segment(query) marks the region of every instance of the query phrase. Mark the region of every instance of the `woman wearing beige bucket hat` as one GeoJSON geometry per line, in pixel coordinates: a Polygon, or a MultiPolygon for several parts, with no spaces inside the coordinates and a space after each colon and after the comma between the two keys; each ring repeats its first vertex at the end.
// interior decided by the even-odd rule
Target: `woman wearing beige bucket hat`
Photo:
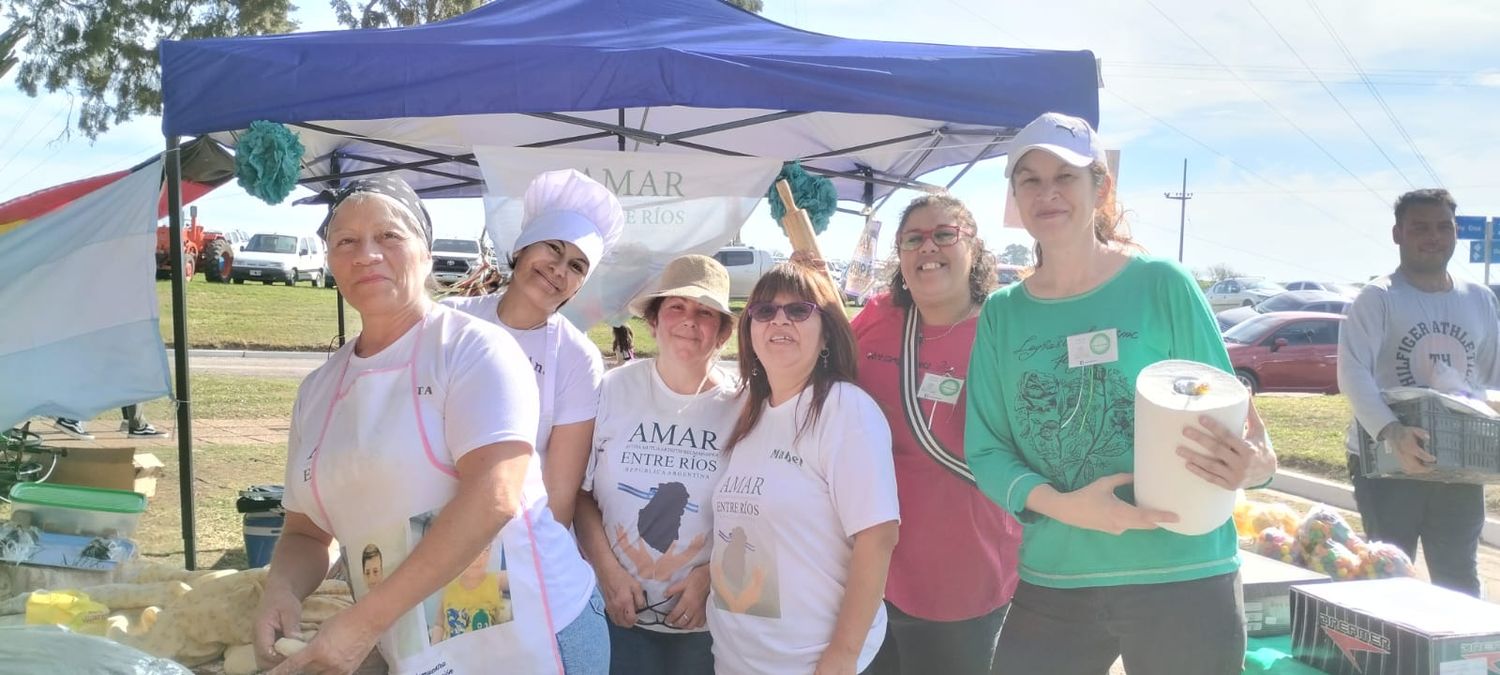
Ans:
{"type": "Polygon", "coordinates": [[[737,379],[717,365],[719,352],[733,332],[734,317],[729,308],[729,275],[721,264],[708,256],[686,255],[670,262],[655,287],[630,302],[631,313],[644,317],[659,347],[657,358],[633,361],[606,374],[602,385],[588,469],[577,504],[576,534],[599,579],[611,624],[611,673],[713,673],[711,639],[705,624],[710,544],[713,535],[710,497],[724,467],[723,446],[738,413],[737,379]]]}

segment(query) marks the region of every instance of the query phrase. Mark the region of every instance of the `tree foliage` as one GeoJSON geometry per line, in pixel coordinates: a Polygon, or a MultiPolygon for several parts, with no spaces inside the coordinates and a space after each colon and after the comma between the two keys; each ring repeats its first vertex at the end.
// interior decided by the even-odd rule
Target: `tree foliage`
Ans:
{"type": "Polygon", "coordinates": [[[65,91],[78,99],[76,128],[91,138],[138,115],[160,113],[161,101],[158,47],[161,40],[283,33],[296,27],[287,17],[294,8],[288,0],[3,0],[4,14],[12,29],[27,32],[16,73],[17,86],[28,95],[65,91]]]}
{"type": "Polygon", "coordinates": [[[1221,281],[1227,279],[1245,276],[1235,269],[1226,263],[1217,263],[1199,272],[1202,277],[1215,282],[1221,281]]]}
{"type": "Polygon", "coordinates": [[[348,0],[330,0],[339,23],[348,28],[390,28],[425,24],[450,18],[477,8],[486,3],[480,0],[370,0],[363,4],[352,3],[348,0]]]}
{"type": "Polygon", "coordinates": [[[12,25],[0,33],[0,77],[2,77],[20,61],[15,55],[15,49],[17,45],[26,35],[25,27],[18,25],[12,25]]]}
{"type": "MultiPolygon", "coordinates": [[[[297,28],[289,14],[297,8],[288,0],[0,0],[0,7],[10,26],[0,34],[0,77],[17,64],[17,86],[29,96],[63,91],[77,99],[76,128],[91,139],[135,116],[161,113],[161,89],[158,45],[160,41],[286,33],[297,28]]],[[[338,22],[349,28],[382,28],[418,25],[448,19],[481,6],[486,0],[329,0],[338,22]]],[[[763,10],[763,0],[723,0],[757,14],[763,10]]]]}
{"type": "Polygon", "coordinates": [[[1032,250],[1028,247],[1018,244],[1009,244],[998,256],[999,263],[1021,266],[1028,266],[1033,263],[1032,250]]]}

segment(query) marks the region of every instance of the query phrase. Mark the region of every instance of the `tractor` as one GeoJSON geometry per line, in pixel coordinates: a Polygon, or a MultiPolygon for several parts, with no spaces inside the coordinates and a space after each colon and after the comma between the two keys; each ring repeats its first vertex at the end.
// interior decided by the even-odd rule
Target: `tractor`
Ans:
{"type": "MultiPolygon", "coordinates": [[[[189,217],[183,231],[183,254],[185,262],[184,279],[191,280],[196,271],[202,270],[209,282],[229,283],[237,243],[231,240],[237,233],[224,233],[206,230],[198,223],[196,206],[190,206],[189,217]]],[[[163,224],[157,228],[157,238],[156,253],[158,278],[169,278],[172,270],[172,261],[170,253],[170,225],[163,224]]]]}

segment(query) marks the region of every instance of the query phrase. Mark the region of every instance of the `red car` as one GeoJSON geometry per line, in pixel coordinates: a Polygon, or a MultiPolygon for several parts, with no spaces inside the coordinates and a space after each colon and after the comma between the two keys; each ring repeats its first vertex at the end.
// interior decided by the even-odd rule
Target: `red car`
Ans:
{"type": "Polygon", "coordinates": [[[1338,333],[1345,316],[1319,312],[1275,312],[1257,316],[1229,329],[1223,336],[1228,354],[1238,379],[1254,393],[1273,391],[1338,393],[1337,374],[1338,333]]]}

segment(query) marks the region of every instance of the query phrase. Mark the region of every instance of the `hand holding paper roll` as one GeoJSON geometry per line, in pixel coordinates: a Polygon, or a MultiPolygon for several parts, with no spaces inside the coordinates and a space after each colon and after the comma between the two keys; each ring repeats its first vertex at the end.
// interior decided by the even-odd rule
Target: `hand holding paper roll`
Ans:
{"type": "Polygon", "coordinates": [[[1270,450],[1263,423],[1251,402],[1245,431],[1232,430],[1207,415],[1199,417],[1199,423],[1208,433],[1192,426],[1184,427],[1182,434],[1195,445],[1180,445],[1176,453],[1185,460],[1190,471],[1207,481],[1225,489],[1234,490],[1262,483],[1276,472],[1276,457],[1270,450]]]}
{"type": "Polygon", "coordinates": [[[1142,506],[1176,511],[1183,519],[1164,528],[1190,536],[1209,533],[1229,520],[1238,488],[1245,487],[1252,476],[1258,483],[1274,473],[1275,459],[1260,419],[1251,406],[1250,392],[1230,374],[1206,364],[1170,359],[1145,368],[1137,377],[1134,458],[1137,480],[1135,499],[1142,506]]]}
{"type": "Polygon", "coordinates": [[[1134,481],[1133,474],[1121,473],[1102,477],[1079,489],[1068,493],[1060,493],[1049,485],[1043,485],[1034,489],[1027,501],[1027,508],[1074,527],[1100,531],[1117,535],[1132,529],[1156,529],[1164,523],[1176,523],[1180,518],[1171,512],[1134,506],[1116,496],[1115,490],[1134,481]]]}

